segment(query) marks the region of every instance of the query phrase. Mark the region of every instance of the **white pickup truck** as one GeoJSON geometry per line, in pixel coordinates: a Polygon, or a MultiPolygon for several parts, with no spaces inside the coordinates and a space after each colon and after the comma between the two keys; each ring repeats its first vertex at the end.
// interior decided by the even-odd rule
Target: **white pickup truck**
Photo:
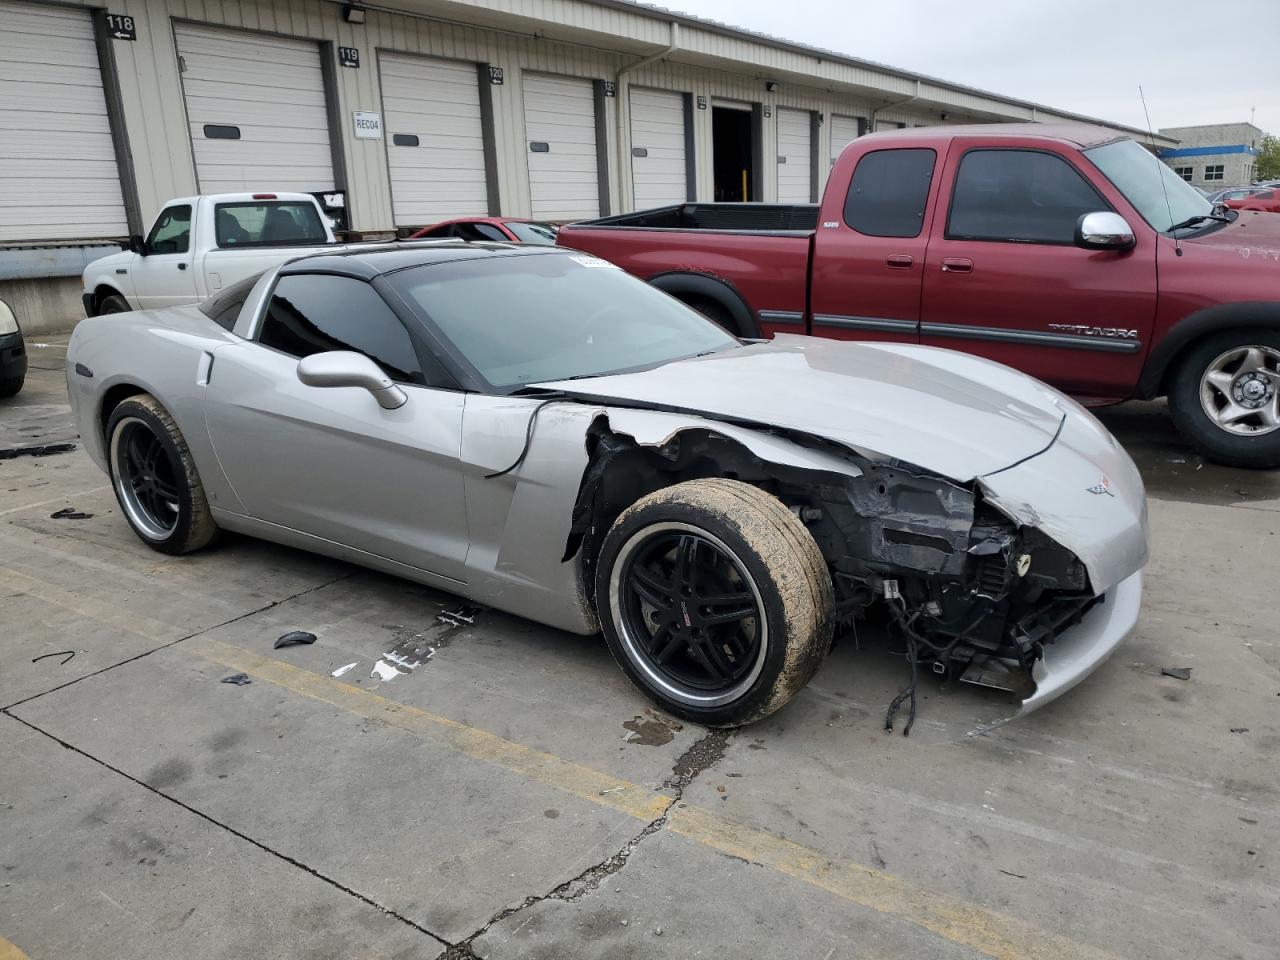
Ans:
{"type": "Polygon", "coordinates": [[[146,238],[131,237],[129,250],[93,261],[83,272],[83,302],[87,316],[198,302],[234,283],[291,259],[336,244],[330,222],[313,196],[300,193],[236,193],[172,199],[160,212],[146,238]]]}

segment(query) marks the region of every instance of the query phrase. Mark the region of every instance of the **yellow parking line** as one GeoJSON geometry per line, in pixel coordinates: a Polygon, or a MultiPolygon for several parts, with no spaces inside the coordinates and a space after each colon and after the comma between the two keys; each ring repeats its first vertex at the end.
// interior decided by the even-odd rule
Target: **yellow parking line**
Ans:
{"type": "MultiPolygon", "coordinates": [[[[997,960],[1115,960],[1112,954],[1041,929],[1028,922],[991,911],[975,903],[920,887],[887,873],[841,858],[831,858],[819,851],[690,804],[671,811],[666,829],[717,851],[757,863],[860,906],[900,919],[997,960]]],[[[669,796],[458,722],[221,641],[200,637],[177,648],[350,713],[419,735],[582,799],[649,823],[672,805],[669,796]]]]}
{"type": "Polygon", "coordinates": [[[29,960],[28,955],[4,938],[0,936],[0,960],[29,960]]]}
{"type": "Polygon", "coordinates": [[[43,580],[39,580],[10,567],[0,565],[0,578],[8,581],[26,594],[71,611],[97,623],[107,623],[129,633],[160,644],[167,643],[181,636],[180,628],[105,601],[98,601],[85,594],[67,590],[43,580]]]}

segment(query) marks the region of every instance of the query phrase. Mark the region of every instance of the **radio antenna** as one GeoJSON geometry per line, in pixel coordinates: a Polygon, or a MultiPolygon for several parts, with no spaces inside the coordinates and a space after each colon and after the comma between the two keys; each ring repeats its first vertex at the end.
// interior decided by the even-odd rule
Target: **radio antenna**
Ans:
{"type": "MultiPolygon", "coordinates": [[[[1139,84],[1139,91],[1150,139],[1153,157],[1158,165],[1163,163],[1155,153],[1156,147],[1153,130],[1142,86],[1139,84]]],[[[1159,179],[1171,226],[1174,222],[1171,205],[1168,195],[1167,186],[1163,172],[1157,167],[1156,172],[1159,179]]],[[[1179,238],[1174,234],[1176,256],[1182,257],[1182,250],[1179,238]]]]}

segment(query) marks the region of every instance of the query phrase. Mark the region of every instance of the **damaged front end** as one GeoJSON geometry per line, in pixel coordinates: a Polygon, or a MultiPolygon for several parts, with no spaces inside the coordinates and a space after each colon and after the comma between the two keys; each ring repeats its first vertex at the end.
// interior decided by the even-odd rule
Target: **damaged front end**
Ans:
{"type": "MultiPolygon", "coordinates": [[[[723,431],[685,427],[652,442],[639,442],[621,417],[600,417],[588,433],[588,459],[565,556],[582,555],[588,585],[593,581],[591,565],[599,540],[620,511],[652,489],[698,477],[723,476],[754,484],[779,497],[809,529],[828,564],[836,595],[836,614],[844,624],[866,617],[881,619],[908,650],[913,678],[889,711],[888,727],[901,704],[909,700],[914,717],[914,681],[920,668],[948,678],[1013,692],[1024,700],[1024,711],[1049,699],[1043,667],[1048,649],[1077,629],[1091,610],[1107,600],[1092,589],[1088,568],[1073,552],[1036,527],[1018,523],[988,501],[979,482],[959,483],[898,462],[874,460],[818,438],[782,431],[747,430],[726,424],[723,431]],[[761,439],[803,449],[810,459],[785,463],[761,455],[761,439]]],[[[1080,675],[1105,658],[1109,645],[1080,675]]]]}

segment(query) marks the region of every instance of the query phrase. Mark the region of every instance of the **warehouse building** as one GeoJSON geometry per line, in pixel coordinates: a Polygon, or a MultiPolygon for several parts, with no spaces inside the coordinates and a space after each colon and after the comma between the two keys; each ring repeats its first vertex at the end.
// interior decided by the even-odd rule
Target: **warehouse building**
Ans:
{"type": "Polygon", "coordinates": [[[322,195],[342,224],[356,235],[379,236],[457,215],[495,213],[564,221],[685,200],[816,201],[832,161],[851,139],[876,129],[956,122],[1088,120],[1058,110],[622,0],[387,0],[386,6],[313,0],[108,0],[109,6],[0,0],[6,40],[0,47],[0,292],[29,317],[71,319],[79,313],[77,277],[85,262],[144,230],[165,201],[176,196],[240,190],[299,190],[322,195]]]}
{"type": "Polygon", "coordinates": [[[1177,146],[1161,147],[1156,153],[1184,180],[1211,192],[1234,187],[1247,186],[1254,181],[1257,152],[1265,132],[1251,123],[1240,122],[1160,129],[1161,136],[1177,141],[1177,146]]]}

